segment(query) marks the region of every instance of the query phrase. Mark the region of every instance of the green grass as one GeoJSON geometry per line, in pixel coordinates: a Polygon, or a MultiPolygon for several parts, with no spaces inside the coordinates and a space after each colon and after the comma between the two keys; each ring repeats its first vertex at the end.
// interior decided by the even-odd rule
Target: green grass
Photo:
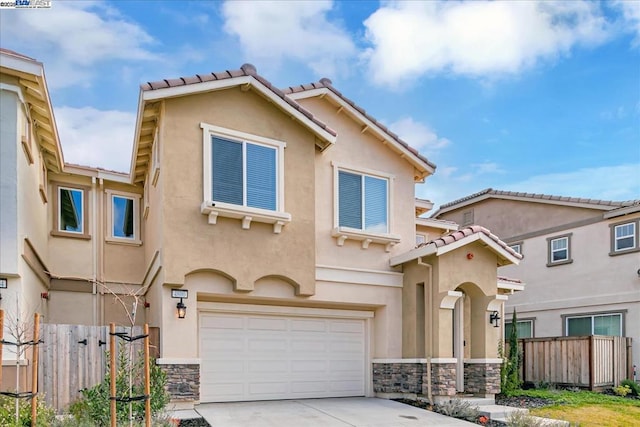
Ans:
{"type": "Polygon", "coordinates": [[[531,415],[568,421],[573,425],[577,425],[581,427],[609,427],[640,425],[640,400],[620,397],[585,391],[535,390],[522,390],[511,394],[515,396],[527,396],[548,399],[553,402],[549,406],[529,410],[531,415]]]}

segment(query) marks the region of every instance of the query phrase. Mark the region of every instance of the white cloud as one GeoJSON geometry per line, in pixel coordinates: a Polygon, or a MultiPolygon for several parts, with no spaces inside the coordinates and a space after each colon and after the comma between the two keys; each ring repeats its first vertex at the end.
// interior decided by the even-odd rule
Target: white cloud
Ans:
{"type": "Polygon", "coordinates": [[[624,23],[628,30],[635,33],[635,38],[634,43],[636,46],[640,45],[640,2],[636,0],[637,1],[621,0],[615,1],[615,5],[621,9],[624,23]]]}
{"type": "Polygon", "coordinates": [[[259,63],[278,63],[286,59],[297,60],[307,65],[318,75],[335,75],[338,70],[347,70],[347,61],[352,60],[356,52],[355,46],[346,31],[328,20],[327,14],[333,7],[333,1],[262,1],[258,2],[242,1],[225,1],[222,10],[225,21],[224,28],[227,33],[238,37],[247,60],[259,63]]]}
{"type": "Polygon", "coordinates": [[[90,107],[75,108],[69,107],[60,107],[55,110],[56,120],[64,154],[65,162],[103,168],[123,172],[129,172],[130,166],[132,146],[136,117],[134,113],[111,110],[100,110],[90,107]]]}
{"type": "Polygon", "coordinates": [[[591,198],[607,200],[624,200],[640,198],[640,163],[584,168],[569,172],[544,174],[530,177],[522,181],[504,185],[501,189],[506,190],[576,197],[591,198]]]}
{"type": "Polygon", "coordinates": [[[11,42],[11,48],[28,54],[45,63],[49,85],[53,87],[65,87],[79,84],[88,84],[96,71],[96,65],[111,60],[125,60],[134,61],[159,59],[156,55],[150,52],[145,46],[152,44],[154,40],[145,30],[135,23],[129,22],[114,9],[101,2],[84,1],[80,2],[56,2],[51,9],[23,10],[4,10],[0,17],[2,41],[11,42]]]}
{"type": "Polygon", "coordinates": [[[401,81],[432,73],[451,73],[473,77],[494,78],[504,74],[516,74],[542,61],[555,59],[559,56],[568,54],[577,45],[596,45],[605,41],[608,36],[608,25],[597,3],[585,1],[557,2],[511,2],[507,1],[485,2],[431,2],[394,2],[386,3],[365,21],[366,37],[372,46],[364,54],[374,81],[379,84],[397,86],[401,81]]]}
{"type": "Polygon", "coordinates": [[[446,138],[438,136],[431,128],[424,124],[416,121],[410,117],[405,117],[389,125],[390,129],[411,146],[421,151],[431,152],[445,147],[450,144],[450,140],[446,138]]]}

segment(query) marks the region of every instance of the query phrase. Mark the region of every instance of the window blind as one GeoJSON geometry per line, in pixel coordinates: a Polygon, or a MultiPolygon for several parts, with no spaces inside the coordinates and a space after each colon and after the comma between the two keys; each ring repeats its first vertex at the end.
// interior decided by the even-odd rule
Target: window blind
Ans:
{"type": "Polygon", "coordinates": [[[338,175],[339,197],[338,203],[339,211],[339,226],[362,229],[362,178],[360,175],[339,171],[338,175]]]}
{"type": "Polygon", "coordinates": [[[239,205],[243,205],[243,170],[242,143],[227,140],[215,137],[212,137],[212,200],[239,205]]]}

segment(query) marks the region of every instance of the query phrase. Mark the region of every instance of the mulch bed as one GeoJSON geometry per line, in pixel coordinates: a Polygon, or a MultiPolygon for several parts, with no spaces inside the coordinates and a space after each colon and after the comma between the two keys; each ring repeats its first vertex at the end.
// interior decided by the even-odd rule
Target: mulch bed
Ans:
{"type": "Polygon", "coordinates": [[[193,419],[185,419],[180,421],[179,426],[180,427],[211,427],[209,423],[203,418],[197,418],[193,419]]]}

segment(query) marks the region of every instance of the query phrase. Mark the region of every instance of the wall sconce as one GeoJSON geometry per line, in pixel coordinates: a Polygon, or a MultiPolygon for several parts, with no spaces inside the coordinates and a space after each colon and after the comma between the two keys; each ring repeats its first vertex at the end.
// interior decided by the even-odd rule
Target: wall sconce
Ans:
{"type": "MultiPolygon", "coordinates": [[[[7,289],[8,285],[8,280],[5,278],[0,278],[0,289],[7,289]]],[[[2,299],[2,295],[0,293],[0,300],[2,299]]]]}
{"type": "Polygon", "coordinates": [[[183,299],[188,299],[188,290],[176,289],[171,289],[171,297],[173,298],[180,299],[176,306],[178,318],[181,319],[185,319],[187,306],[183,303],[183,299]]]}
{"type": "Polygon", "coordinates": [[[501,318],[498,311],[494,311],[490,313],[489,322],[491,325],[492,323],[494,327],[497,328],[499,327],[499,321],[501,318]]]}

